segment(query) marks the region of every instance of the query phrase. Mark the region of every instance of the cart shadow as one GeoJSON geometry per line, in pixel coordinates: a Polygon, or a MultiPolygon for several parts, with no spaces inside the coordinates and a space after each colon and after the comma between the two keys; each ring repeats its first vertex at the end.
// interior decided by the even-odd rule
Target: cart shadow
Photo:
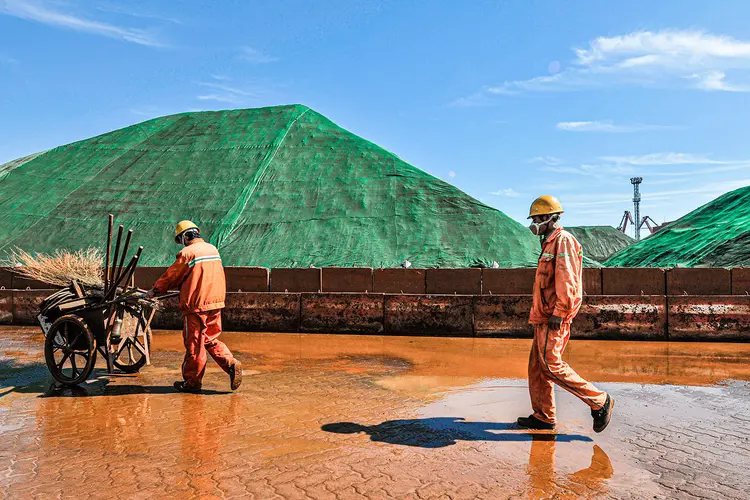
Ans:
{"type": "MultiPolygon", "coordinates": [[[[171,386],[153,386],[122,384],[112,385],[105,383],[96,383],[99,381],[83,386],[63,386],[53,383],[38,397],[45,398],[88,397],[99,397],[133,395],[164,395],[168,394],[183,395],[171,386]]],[[[231,394],[231,391],[220,391],[205,389],[198,395],[203,396],[224,395],[231,394]]]]}
{"type": "Polygon", "coordinates": [[[511,442],[539,440],[553,440],[558,442],[593,441],[589,436],[572,434],[537,433],[527,431],[521,432],[496,432],[500,431],[517,431],[521,430],[516,423],[466,422],[463,418],[448,417],[384,421],[379,424],[369,426],[350,422],[341,422],[322,425],[322,431],[334,433],[348,434],[367,433],[372,441],[407,446],[426,448],[440,448],[454,445],[459,441],[470,441],[511,442]]]}
{"type": "MultiPolygon", "coordinates": [[[[90,397],[113,396],[144,394],[181,394],[170,385],[145,385],[121,383],[128,379],[138,380],[138,375],[122,373],[109,373],[103,368],[95,368],[90,379],[80,386],[65,386],[51,380],[45,363],[39,362],[20,363],[13,360],[1,359],[0,364],[0,398],[12,393],[25,394],[36,394],[44,398],[67,397],[90,397]]],[[[232,391],[218,391],[205,388],[200,395],[219,395],[230,394],[232,391]]]]}
{"type": "MultiPolygon", "coordinates": [[[[39,397],[49,398],[62,397],[95,397],[152,394],[156,395],[175,394],[182,394],[170,384],[164,385],[153,385],[131,384],[123,382],[128,379],[139,380],[138,374],[117,373],[109,373],[103,368],[96,368],[92,373],[92,377],[84,384],[76,386],[67,386],[53,382],[49,384],[39,397]]],[[[204,388],[199,395],[219,395],[230,394],[232,391],[218,391],[204,388]]]]}

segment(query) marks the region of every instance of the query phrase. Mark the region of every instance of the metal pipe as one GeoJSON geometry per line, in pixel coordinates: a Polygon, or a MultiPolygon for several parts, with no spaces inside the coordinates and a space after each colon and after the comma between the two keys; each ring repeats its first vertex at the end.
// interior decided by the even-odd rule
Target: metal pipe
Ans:
{"type": "Polygon", "coordinates": [[[123,268],[129,247],[129,246],[133,232],[133,230],[128,230],[128,231],[120,259],[119,266],[115,262],[116,268],[115,279],[119,278],[120,274],[123,272],[123,268]]]}
{"type": "Polygon", "coordinates": [[[117,289],[121,282],[127,283],[127,281],[135,270],[135,268],[140,257],[143,249],[143,247],[139,247],[137,252],[123,272],[119,277],[114,283],[110,290],[105,297],[105,301],[115,294],[117,289]],[[124,280],[123,278],[128,278],[124,280]]]}
{"type": "Polygon", "coordinates": [[[112,271],[110,275],[110,285],[115,279],[115,274],[116,266],[119,255],[120,247],[121,243],[122,235],[124,228],[121,224],[118,229],[118,233],[117,240],[115,248],[114,257],[113,262],[112,260],[113,267],[112,271]]]}
{"type": "Polygon", "coordinates": [[[104,292],[106,292],[108,288],[109,278],[110,256],[111,250],[112,236],[112,232],[113,228],[114,218],[113,214],[109,214],[108,221],[108,231],[106,249],[106,263],[104,275],[104,292]]]}
{"type": "Polygon", "coordinates": [[[126,277],[123,283],[127,284],[131,279],[135,272],[136,267],[141,255],[143,248],[144,247],[140,246],[137,251],[133,259],[132,266],[128,271],[124,273],[126,277]]]}

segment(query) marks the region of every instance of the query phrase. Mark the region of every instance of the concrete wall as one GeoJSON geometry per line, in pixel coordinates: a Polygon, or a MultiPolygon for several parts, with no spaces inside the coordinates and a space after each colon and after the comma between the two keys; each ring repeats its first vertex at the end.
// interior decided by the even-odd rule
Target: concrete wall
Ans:
{"type": "MultiPolygon", "coordinates": [[[[530,337],[532,329],[527,323],[534,277],[534,269],[382,269],[356,268],[294,269],[226,268],[228,298],[222,321],[227,330],[492,337],[530,337]]],[[[661,340],[750,340],[750,269],[632,269],[607,268],[584,270],[584,303],[573,327],[573,338],[619,338],[661,340]]],[[[20,278],[0,268],[0,324],[35,324],[39,303],[52,291],[43,289],[44,285],[20,278]]],[[[169,299],[154,319],[156,328],[182,328],[176,299],[169,299]]],[[[147,289],[165,268],[138,268],[135,284],[147,289]]]]}

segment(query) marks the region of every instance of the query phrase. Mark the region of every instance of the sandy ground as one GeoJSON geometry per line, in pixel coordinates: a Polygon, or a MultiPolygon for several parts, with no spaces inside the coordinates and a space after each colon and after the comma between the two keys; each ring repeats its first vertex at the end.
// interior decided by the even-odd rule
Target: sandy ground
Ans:
{"type": "Polygon", "coordinates": [[[8,498],[418,498],[747,498],[750,482],[750,383],[750,345],[572,341],[565,356],[574,368],[610,392],[617,400],[613,422],[603,434],[593,434],[588,408],[564,391],[557,391],[560,424],[555,432],[526,432],[515,427],[515,418],[530,412],[524,375],[530,342],[525,340],[382,337],[246,333],[227,333],[222,337],[245,366],[245,381],[239,392],[229,393],[228,377],[209,361],[202,395],[175,394],[171,386],[179,377],[182,350],[180,332],[156,332],[152,364],[136,375],[108,375],[101,360],[90,380],[75,390],[53,386],[42,357],[43,339],[38,329],[2,327],[0,331],[0,498],[8,498]]]}

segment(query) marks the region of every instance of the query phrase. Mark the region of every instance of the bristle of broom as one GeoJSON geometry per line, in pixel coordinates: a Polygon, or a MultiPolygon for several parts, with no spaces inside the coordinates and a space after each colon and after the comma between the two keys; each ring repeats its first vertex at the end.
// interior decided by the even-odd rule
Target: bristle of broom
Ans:
{"type": "Polygon", "coordinates": [[[69,286],[72,281],[76,280],[83,285],[99,288],[103,287],[103,258],[100,250],[93,248],[72,252],[65,250],[58,250],[51,254],[31,254],[17,247],[9,254],[9,270],[22,277],[43,282],[55,286],[64,287],[69,286]]]}

